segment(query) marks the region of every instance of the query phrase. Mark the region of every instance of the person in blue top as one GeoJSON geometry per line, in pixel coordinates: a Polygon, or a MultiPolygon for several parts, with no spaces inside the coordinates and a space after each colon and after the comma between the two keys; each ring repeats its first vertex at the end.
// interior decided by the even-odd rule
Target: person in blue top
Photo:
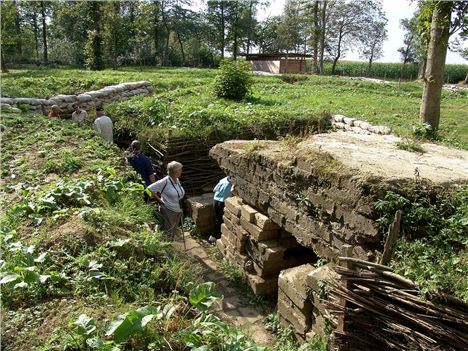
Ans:
{"type": "Polygon", "coordinates": [[[141,146],[139,140],[133,140],[130,146],[130,154],[127,158],[127,161],[138,174],[140,174],[145,183],[146,187],[156,182],[156,178],[154,174],[154,169],[151,161],[148,157],[141,153],[141,146]]]}
{"type": "Polygon", "coordinates": [[[223,216],[224,212],[225,200],[230,197],[233,191],[233,184],[234,180],[231,176],[227,176],[219,181],[217,185],[213,188],[214,196],[214,201],[215,223],[215,230],[213,234],[208,239],[210,243],[214,243],[218,239],[221,237],[221,225],[223,222],[223,216]]]}

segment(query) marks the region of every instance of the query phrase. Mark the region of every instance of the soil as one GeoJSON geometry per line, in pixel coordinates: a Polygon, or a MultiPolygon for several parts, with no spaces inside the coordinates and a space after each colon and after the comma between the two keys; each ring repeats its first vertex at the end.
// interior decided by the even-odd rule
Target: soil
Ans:
{"type": "Polygon", "coordinates": [[[185,252],[198,262],[203,268],[202,273],[205,280],[214,282],[219,293],[225,297],[222,300],[217,302],[213,312],[223,320],[231,323],[239,327],[245,334],[250,336],[257,344],[268,347],[273,347],[275,339],[273,335],[266,330],[263,322],[267,315],[261,313],[244,298],[240,294],[238,290],[230,286],[217,264],[210,257],[209,250],[191,237],[189,233],[185,233],[185,245],[182,237],[178,236],[174,243],[175,248],[185,252]]]}

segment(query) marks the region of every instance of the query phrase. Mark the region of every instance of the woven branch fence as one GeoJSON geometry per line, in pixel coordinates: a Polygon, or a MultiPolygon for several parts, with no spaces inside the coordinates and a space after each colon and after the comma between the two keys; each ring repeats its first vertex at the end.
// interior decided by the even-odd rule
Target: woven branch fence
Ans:
{"type": "Polygon", "coordinates": [[[336,328],[332,335],[333,350],[468,350],[468,304],[454,297],[438,292],[430,293],[426,300],[421,300],[417,286],[407,279],[392,272],[389,267],[348,257],[340,257],[340,264],[335,268],[338,275],[338,280],[330,284],[329,297],[327,305],[332,317],[330,322],[336,328]]]}

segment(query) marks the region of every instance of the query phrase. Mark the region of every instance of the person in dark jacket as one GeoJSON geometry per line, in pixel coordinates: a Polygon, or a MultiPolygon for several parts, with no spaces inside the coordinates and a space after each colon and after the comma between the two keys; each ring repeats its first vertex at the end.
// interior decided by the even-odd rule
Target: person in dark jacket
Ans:
{"type": "Polygon", "coordinates": [[[141,153],[141,143],[137,140],[133,140],[130,146],[130,154],[127,158],[127,161],[138,174],[140,174],[145,183],[146,187],[156,182],[156,178],[154,173],[154,169],[151,160],[145,155],[141,153]]]}

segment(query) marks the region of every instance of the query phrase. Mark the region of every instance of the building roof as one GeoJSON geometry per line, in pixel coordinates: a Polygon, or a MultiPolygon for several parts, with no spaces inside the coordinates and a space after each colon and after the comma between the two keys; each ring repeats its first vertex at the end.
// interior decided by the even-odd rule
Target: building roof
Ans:
{"type": "Polygon", "coordinates": [[[256,54],[244,54],[240,56],[246,56],[246,60],[252,61],[259,60],[270,60],[289,59],[301,59],[312,58],[311,54],[289,53],[290,54],[282,53],[258,54],[258,53],[256,54]]]}

